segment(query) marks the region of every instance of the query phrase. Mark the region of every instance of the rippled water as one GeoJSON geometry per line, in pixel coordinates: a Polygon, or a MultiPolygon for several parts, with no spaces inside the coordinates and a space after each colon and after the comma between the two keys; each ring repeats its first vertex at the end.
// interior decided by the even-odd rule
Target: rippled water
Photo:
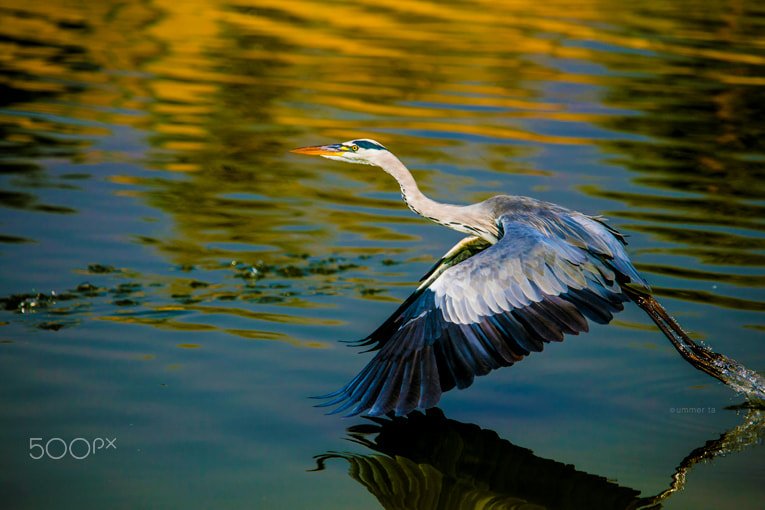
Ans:
{"type": "Polygon", "coordinates": [[[0,319],[0,482],[8,508],[252,507],[257,508],[428,508],[425,500],[460,509],[485,497],[504,509],[520,499],[554,508],[596,507],[593,501],[626,504],[676,488],[661,503],[667,508],[761,508],[764,471],[761,416],[734,407],[744,399],[684,362],[638,309],[631,307],[612,322],[443,397],[430,444],[379,446],[385,429],[360,427],[367,420],[326,417],[306,397],[331,391],[351,378],[369,359],[337,343],[363,337],[390,314],[432,263],[462,236],[414,217],[402,204],[395,181],[376,168],[294,156],[289,148],[361,137],[377,138],[408,164],[426,193],[444,202],[471,203],[500,192],[532,196],[611,219],[611,224],[630,235],[630,252],[661,301],[694,336],[757,371],[764,368],[765,230],[765,6],[755,1],[508,2],[388,0],[339,2],[232,0],[106,2],[0,0],[0,319]],[[332,451],[354,464],[409,472],[405,479],[438,480],[415,506],[326,455],[332,451]],[[517,457],[540,468],[539,480],[570,480],[577,497],[560,484],[543,490],[547,500],[484,478],[480,473],[508,470],[517,457]],[[37,442],[116,437],[116,449],[102,449],[83,458],[32,459],[37,442]],[[469,424],[476,424],[501,443],[483,444],[469,424]],[[472,452],[469,469],[443,461],[462,458],[457,451],[472,452]],[[326,469],[314,473],[314,455],[326,460],[326,469]]]}

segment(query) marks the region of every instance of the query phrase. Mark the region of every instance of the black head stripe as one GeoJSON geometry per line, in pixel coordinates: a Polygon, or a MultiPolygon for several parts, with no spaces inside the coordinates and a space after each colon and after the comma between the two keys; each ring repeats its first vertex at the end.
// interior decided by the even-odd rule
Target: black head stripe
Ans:
{"type": "Polygon", "coordinates": [[[373,149],[382,150],[385,148],[384,147],[376,143],[364,140],[358,140],[354,141],[355,146],[356,144],[359,148],[368,149],[373,149]]]}

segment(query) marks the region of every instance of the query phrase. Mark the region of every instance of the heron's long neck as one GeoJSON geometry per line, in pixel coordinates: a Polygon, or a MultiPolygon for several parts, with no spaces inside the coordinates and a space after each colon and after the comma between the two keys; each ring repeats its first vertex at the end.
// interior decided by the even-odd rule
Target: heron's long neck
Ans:
{"type": "Polygon", "coordinates": [[[387,153],[381,166],[384,170],[395,178],[400,186],[403,200],[412,211],[426,218],[458,231],[465,233],[483,236],[481,232],[486,229],[480,228],[479,222],[483,219],[473,218],[469,207],[440,203],[429,198],[420,191],[414,178],[404,164],[393,154],[387,153]]]}
{"type": "Polygon", "coordinates": [[[397,157],[390,153],[386,153],[382,166],[385,171],[394,177],[400,186],[402,197],[407,206],[416,213],[431,220],[441,223],[446,223],[442,221],[446,209],[459,207],[447,204],[442,204],[430,199],[420,191],[414,178],[408,169],[397,157]]]}

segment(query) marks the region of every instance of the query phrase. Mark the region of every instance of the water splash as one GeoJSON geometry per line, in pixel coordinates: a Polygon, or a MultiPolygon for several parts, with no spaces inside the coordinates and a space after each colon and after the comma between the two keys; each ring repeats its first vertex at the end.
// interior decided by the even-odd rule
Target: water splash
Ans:
{"type": "Polygon", "coordinates": [[[758,373],[745,367],[741,364],[734,360],[717,353],[711,353],[717,356],[712,365],[720,375],[720,379],[736,391],[743,394],[752,404],[761,407],[765,407],[765,379],[758,373]]]}
{"type": "Polygon", "coordinates": [[[646,295],[628,288],[625,288],[637,305],[646,312],[670,341],[683,358],[696,368],[716,378],[747,398],[752,405],[759,407],[765,407],[765,379],[758,373],[745,367],[740,363],[693,341],[681,327],[652,296],[646,295]]]}
{"type": "Polygon", "coordinates": [[[680,354],[695,367],[711,375],[726,384],[739,394],[743,394],[752,405],[759,407],[765,407],[765,379],[759,373],[747,368],[740,363],[719,353],[713,351],[706,346],[695,343],[688,336],[684,337],[677,335],[672,343],[680,354]]]}

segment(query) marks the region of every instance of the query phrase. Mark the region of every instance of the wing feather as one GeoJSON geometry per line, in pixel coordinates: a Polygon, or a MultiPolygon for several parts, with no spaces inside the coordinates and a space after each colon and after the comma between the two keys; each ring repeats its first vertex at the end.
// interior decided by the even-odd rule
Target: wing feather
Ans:
{"type": "Polygon", "coordinates": [[[434,349],[432,345],[428,345],[423,351],[421,366],[421,380],[420,397],[417,407],[426,409],[435,406],[440,399],[442,392],[454,387],[454,383],[449,387],[447,383],[438,371],[438,365],[434,349]]]}
{"type": "Polygon", "coordinates": [[[333,411],[381,415],[392,411],[399,415],[407,414],[416,407],[427,408],[436,405],[442,393],[455,387],[464,388],[472,384],[475,376],[485,375],[494,369],[514,364],[530,353],[542,351],[545,343],[562,341],[565,335],[588,331],[588,319],[607,324],[629,298],[619,287],[626,283],[649,288],[628,259],[621,236],[599,220],[551,206],[540,211],[516,210],[502,215],[497,223],[502,236],[493,246],[475,236],[461,241],[426,275],[421,286],[369,337],[357,343],[378,351],[370,362],[345,388],[324,397],[333,399],[323,405],[341,405],[333,411]]]}
{"type": "Polygon", "coordinates": [[[415,351],[410,359],[405,362],[405,367],[400,390],[400,396],[395,409],[397,415],[407,414],[416,408],[419,400],[421,379],[420,378],[421,370],[418,368],[421,360],[421,351],[415,351]]]}

